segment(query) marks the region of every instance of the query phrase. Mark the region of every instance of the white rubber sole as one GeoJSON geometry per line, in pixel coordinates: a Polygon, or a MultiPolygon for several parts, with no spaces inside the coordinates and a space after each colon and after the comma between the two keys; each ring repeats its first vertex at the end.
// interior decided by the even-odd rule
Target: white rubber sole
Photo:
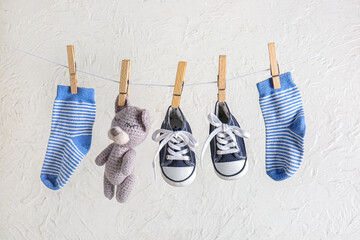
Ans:
{"type": "Polygon", "coordinates": [[[214,170],[215,172],[218,177],[224,180],[231,181],[236,180],[242,177],[247,174],[248,168],[248,163],[246,163],[244,170],[239,173],[239,174],[229,177],[224,176],[218,173],[214,167],[214,170]]]}
{"type": "Polygon", "coordinates": [[[166,183],[167,183],[172,186],[177,187],[185,187],[191,184],[194,180],[196,176],[196,168],[193,173],[187,180],[180,182],[174,182],[170,180],[165,176],[164,175],[162,171],[161,170],[161,174],[166,183]]]}

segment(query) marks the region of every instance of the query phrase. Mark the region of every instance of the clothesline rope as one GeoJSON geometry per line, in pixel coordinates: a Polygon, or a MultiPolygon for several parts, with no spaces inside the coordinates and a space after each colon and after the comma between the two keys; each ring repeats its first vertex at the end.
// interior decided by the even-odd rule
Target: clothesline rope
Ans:
{"type": "MultiPolygon", "coordinates": [[[[318,57],[325,53],[360,40],[360,38],[350,40],[341,44],[328,48],[318,51],[318,53],[313,55],[302,57],[286,63],[282,63],[281,66],[285,66],[287,65],[296,63],[318,57]]],[[[66,68],[69,67],[65,65],[44,57],[36,55],[32,53],[22,49],[14,47],[4,42],[0,42],[1,45],[11,48],[13,50],[49,63],[66,68]]],[[[89,72],[82,70],[77,69],[77,73],[78,72],[97,78],[112,82],[119,83],[117,80],[106,77],[89,72]]],[[[225,80],[230,81],[235,80],[254,75],[261,73],[270,71],[270,67],[266,69],[257,71],[249,73],[232,78],[225,80]]],[[[156,84],[136,83],[130,82],[130,85],[140,86],[157,87],[175,87],[171,84],[156,84]]],[[[216,84],[216,81],[211,81],[207,82],[192,83],[184,84],[186,86],[194,86],[201,85],[216,84]]]]}

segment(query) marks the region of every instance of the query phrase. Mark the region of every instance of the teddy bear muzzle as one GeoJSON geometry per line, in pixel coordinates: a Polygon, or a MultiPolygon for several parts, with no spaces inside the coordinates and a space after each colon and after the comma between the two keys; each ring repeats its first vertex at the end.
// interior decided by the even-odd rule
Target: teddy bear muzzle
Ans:
{"type": "Polygon", "coordinates": [[[119,145],[123,145],[129,142],[129,135],[119,127],[113,127],[109,130],[108,134],[109,138],[119,145]]]}

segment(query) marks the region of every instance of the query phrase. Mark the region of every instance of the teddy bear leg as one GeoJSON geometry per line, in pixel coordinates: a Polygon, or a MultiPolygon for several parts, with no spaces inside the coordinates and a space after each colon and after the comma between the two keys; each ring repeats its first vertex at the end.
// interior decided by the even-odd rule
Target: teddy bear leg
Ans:
{"type": "Polygon", "coordinates": [[[116,197],[117,201],[121,203],[123,203],[127,200],[131,193],[135,183],[135,175],[132,173],[124,179],[124,180],[121,184],[117,186],[116,197]]]}
{"type": "Polygon", "coordinates": [[[111,200],[113,198],[114,194],[114,190],[115,186],[112,184],[110,182],[106,177],[104,173],[104,193],[105,197],[106,197],[111,200]]]}

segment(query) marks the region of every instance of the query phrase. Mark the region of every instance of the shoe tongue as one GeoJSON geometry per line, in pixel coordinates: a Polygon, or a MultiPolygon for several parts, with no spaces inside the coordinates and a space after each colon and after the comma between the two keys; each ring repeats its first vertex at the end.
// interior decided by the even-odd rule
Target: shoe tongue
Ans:
{"type": "Polygon", "coordinates": [[[181,112],[179,108],[175,109],[170,109],[169,120],[169,124],[172,130],[174,131],[178,131],[182,130],[184,124],[184,120],[181,112]]]}
{"type": "Polygon", "coordinates": [[[175,131],[179,131],[182,130],[180,127],[176,126],[172,128],[174,132],[175,131]]]}
{"type": "Polygon", "coordinates": [[[215,112],[215,114],[218,118],[223,124],[227,124],[229,123],[231,119],[231,115],[229,109],[227,107],[226,103],[218,103],[217,107],[218,107],[215,112]]]}

